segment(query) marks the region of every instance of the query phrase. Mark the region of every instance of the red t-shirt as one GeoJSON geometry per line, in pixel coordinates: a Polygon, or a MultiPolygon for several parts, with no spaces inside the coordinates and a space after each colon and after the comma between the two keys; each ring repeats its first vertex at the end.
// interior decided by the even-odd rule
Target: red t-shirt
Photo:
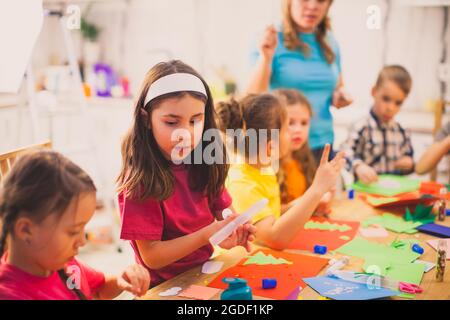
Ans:
{"type": "MultiPolygon", "coordinates": [[[[12,265],[6,263],[6,253],[1,260],[0,267],[0,300],[79,300],[78,296],[71,290],[67,286],[59,276],[56,271],[47,277],[41,277],[30,274],[12,265]]],[[[79,275],[79,281],[80,287],[87,299],[92,299],[97,291],[105,282],[105,275],[73,259],[65,266],[69,277],[75,277],[79,275]]]]}
{"type": "Polygon", "coordinates": [[[223,210],[231,205],[231,198],[225,189],[219,197],[213,201],[210,208],[207,197],[204,193],[191,191],[188,181],[188,171],[186,166],[171,166],[174,179],[174,192],[168,199],[161,201],[149,198],[142,202],[135,201],[124,197],[121,193],[118,197],[122,222],[121,239],[130,240],[138,263],[144,266],[149,270],[151,277],[151,287],[156,285],[207,261],[213,252],[213,247],[209,244],[204,246],[172,264],[157,270],[150,269],[146,266],[141,257],[136,244],[135,240],[166,241],[181,237],[192,233],[212,223],[215,219],[214,212],[223,210]]]}

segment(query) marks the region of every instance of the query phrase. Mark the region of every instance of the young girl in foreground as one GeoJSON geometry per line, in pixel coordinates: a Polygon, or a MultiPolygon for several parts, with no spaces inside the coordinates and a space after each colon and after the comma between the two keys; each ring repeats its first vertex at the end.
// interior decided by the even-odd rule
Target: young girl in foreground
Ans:
{"type": "MultiPolygon", "coordinates": [[[[121,209],[122,225],[121,235],[122,239],[130,240],[138,262],[147,267],[151,274],[151,287],[158,284],[196,266],[200,265],[209,259],[214,250],[207,239],[237,216],[222,220],[222,211],[231,206],[231,198],[223,186],[228,170],[228,164],[222,163],[206,164],[203,158],[198,164],[194,156],[196,152],[204,149],[203,135],[206,130],[216,128],[212,98],[208,85],[195,70],[180,61],[170,61],[158,64],[149,71],[145,78],[134,112],[134,124],[122,144],[123,166],[118,180],[119,186],[119,204],[121,209]]],[[[254,226],[246,223],[219,245],[224,248],[243,246],[249,250],[249,242],[253,240],[254,226]]],[[[225,154],[222,144],[222,153],[225,154]]]]}
{"type": "Polygon", "coordinates": [[[96,189],[88,175],[72,162],[56,152],[48,151],[38,151],[23,156],[17,160],[4,182],[0,192],[0,215],[2,226],[0,242],[0,299],[25,300],[45,300],[104,299],[111,299],[117,296],[125,289],[136,295],[143,295],[147,291],[150,280],[148,273],[145,269],[137,265],[129,267],[118,277],[106,277],[101,273],[90,268],[75,259],[79,248],[86,243],[84,228],[94,213],[96,205],[96,189]]]}
{"type": "Polygon", "coordinates": [[[289,209],[281,215],[280,194],[276,176],[273,168],[279,160],[287,155],[290,151],[290,137],[288,127],[288,119],[284,105],[278,98],[271,94],[249,95],[240,102],[233,101],[218,104],[218,111],[222,129],[243,130],[244,134],[252,130],[267,130],[267,139],[256,133],[256,143],[259,147],[257,151],[249,146],[250,135],[240,142],[245,141],[245,147],[237,151],[243,159],[243,163],[232,165],[228,176],[227,187],[233,199],[233,207],[239,212],[244,211],[257,201],[263,198],[269,199],[269,204],[266,208],[256,215],[253,221],[257,229],[256,238],[264,244],[276,249],[283,249],[287,247],[305,223],[311,216],[318,205],[323,195],[335,186],[336,180],[343,165],[343,154],[339,153],[333,160],[328,161],[330,146],[326,146],[314,179],[311,185],[300,199],[289,209]],[[272,135],[274,129],[279,133],[279,139],[272,135]],[[263,156],[270,161],[263,160],[263,156]]]}

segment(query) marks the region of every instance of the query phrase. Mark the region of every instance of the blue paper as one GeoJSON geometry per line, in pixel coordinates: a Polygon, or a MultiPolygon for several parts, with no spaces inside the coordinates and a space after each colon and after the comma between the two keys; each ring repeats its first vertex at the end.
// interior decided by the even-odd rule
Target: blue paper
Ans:
{"type": "Polygon", "coordinates": [[[322,296],[336,300],[367,300],[384,298],[399,295],[400,292],[384,288],[369,288],[367,284],[356,283],[339,279],[335,277],[320,276],[322,277],[303,278],[304,282],[308,284],[312,289],[316,291],[322,296]]]}
{"type": "Polygon", "coordinates": [[[450,228],[445,226],[432,223],[428,224],[427,224],[417,227],[416,229],[423,233],[424,233],[438,237],[443,238],[450,238],[450,228]]]}

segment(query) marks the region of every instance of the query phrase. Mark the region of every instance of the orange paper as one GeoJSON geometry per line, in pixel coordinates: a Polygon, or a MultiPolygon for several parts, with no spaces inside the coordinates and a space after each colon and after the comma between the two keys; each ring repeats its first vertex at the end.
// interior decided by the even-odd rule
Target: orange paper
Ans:
{"type": "Polygon", "coordinates": [[[253,295],[263,297],[280,300],[286,299],[290,294],[300,286],[303,288],[307,285],[301,279],[318,275],[322,268],[328,263],[328,259],[322,257],[301,255],[271,250],[269,249],[263,249],[257,251],[252,254],[253,255],[261,251],[266,255],[270,254],[277,258],[282,258],[294,263],[293,264],[271,265],[243,265],[248,258],[243,259],[235,266],[228,269],[223,272],[208,285],[213,288],[226,289],[228,284],[223,283],[222,279],[227,277],[236,278],[244,278],[252,289],[253,295]],[[262,278],[277,279],[277,287],[273,289],[262,289],[262,278]]]}
{"type": "Polygon", "coordinates": [[[336,230],[331,231],[329,230],[307,229],[302,229],[297,235],[289,247],[291,249],[304,250],[314,252],[314,246],[317,245],[327,246],[327,250],[330,251],[335,250],[353,239],[357,233],[360,223],[352,221],[341,221],[319,218],[312,218],[313,221],[323,222],[326,221],[330,223],[350,225],[351,229],[343,232],[336,230]]]}
{"type": "Polygon", "coordinates": [[[195,285],[191,285],[180,293],[179,294],[178,296],[181,297],[200,300],[208,300],[212,298],[216,294],[220,291],[220,290],[208,287],[195,285]]]}

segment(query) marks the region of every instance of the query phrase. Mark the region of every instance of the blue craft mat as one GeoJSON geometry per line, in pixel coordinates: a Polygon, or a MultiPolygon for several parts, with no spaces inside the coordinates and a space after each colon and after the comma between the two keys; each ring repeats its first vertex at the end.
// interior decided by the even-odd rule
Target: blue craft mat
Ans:
{"type": "Polygon", "coordinates": [[[366,284],[356,283],[343,280],[333,277],[322,276],[322,277],[305,278],[302,280],[310,286],[310,287],[321,295],[328,298],[336,300],[368,300],[385,298],[399,295],[400,292],[384,288],[374,289],[370,290],[366,284]],[[335,293],[331,291],[335,289],[335,293]]]}
{"type": "Polygon", "coordinates": [[[429,223],[431,224],[425,224],[418,227],[416,229],[423,233],[429,234],[437,237],[446,238],[450,238],[450,228],[445,226],[440,225],[433,223],[429,223]]]}

